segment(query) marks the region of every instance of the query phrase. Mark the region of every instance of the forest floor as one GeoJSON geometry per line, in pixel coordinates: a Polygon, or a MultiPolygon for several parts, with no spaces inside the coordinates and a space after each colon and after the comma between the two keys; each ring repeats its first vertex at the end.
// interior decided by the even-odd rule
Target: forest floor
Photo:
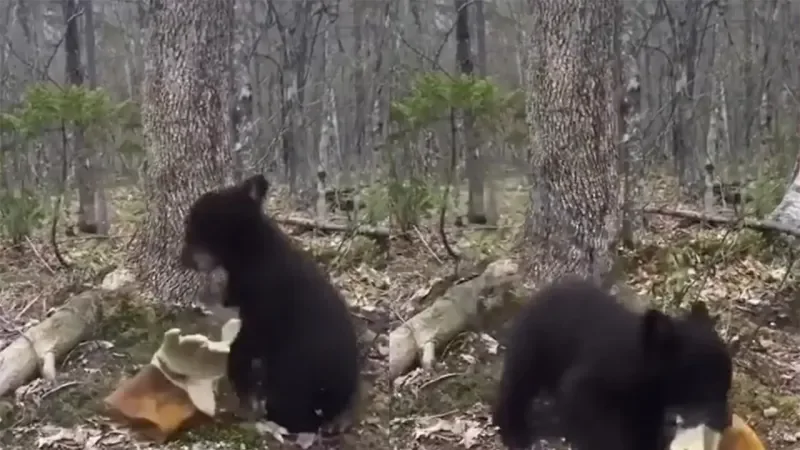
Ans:
{"type": "MultiPolygon", "coordinates": [[[[388,359],[387,332],[429,305],[409,300],[417,290],[429,288],[433,279],[449,276],[454,271],[433,224],[424,223],[414,242],[394,241],[388,255],[367,238],[307,233],[295,236],[298,242],[317,256],[356,311],[360,322],[380,336],[367,352],[367,394],[359,425],[346,435],[339,449],[502,449],[489,419],[489,407],[501,369],[505,326],[499,325],[463,332],[448,345],[431,372],[418,369],[392,382],[384,374],[388,359]]],[[[800,304],[797,267],[791,268],[787,246],[780,238],[746,230],[704,229],[661,217],[650,217],[646,232],[637,237],[637,247],[624,255],[628,286],[637,294],[654,300],[665,309],[673,309],[699,297],[720,315],[721,331],[727,338],[739,337],[744,343],[736,359],[734,410],[754,427],[770,450],[796,448],[800,435],[800,304]]],[[[102,323],[58,365],[58,377],[51,381],[35,380],[0,402],[0,449],[91,449],[120,448],[218,449],[295,448],[223,421],[188,431],[166,445],[149,444],[104,415],[103,400],[123,378],[131,376],[150,360],[165,330],[174,326],[195,328],[205,320],[196,312],[133,300],[107,306],[102,323]]],[[[142,208],[136,193],[121,189],[111,193],[116,222],[111,238],[58,235],[59,248],[78,270],[59,270],[45,229],[22,245],[21,252],[0,245],[0,350],[77,291],[97,282],[94,274],[122,261],[142,208]]],[[[497,230],[448,227],[448,237],[470,260],[511,254],[524,213],[527,190],[522,182],[508,182],[502,195],[501,220],[497,230]]],[[[290,212],[286,205],[272,198],[269,210],[281,216],[290,212]]],[[[546,408],[541,413],[542,420],[548,419],[546,408]]]]}

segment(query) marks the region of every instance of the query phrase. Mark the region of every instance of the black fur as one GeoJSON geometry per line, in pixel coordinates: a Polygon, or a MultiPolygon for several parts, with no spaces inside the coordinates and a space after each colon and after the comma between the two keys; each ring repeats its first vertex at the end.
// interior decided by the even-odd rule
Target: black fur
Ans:
{"type": "Polygon", "coordinates": [[[239,308],[242,326],[232,345],[228,361],[228,376],[241,401],[262,396],[266,402],[267,418],[285,427],[290,432],[315,432],[347,411],[355,400],[358,386],[358,355],[355,330],[345,303],[326,275],[302,250],[295,247],[290,240],[261,209],[269,184],[263,176],[256,175],[235,186],[205,193],[191,207],[186,219],[184,248],[181,253],[181,262],[193,270],[209,271],[220,265],[228,274],[224,305],[239,308]],[[263,364],[263,371],[254,370],[253,364],[257,359],[263,364]]]}
{"type": "Polygon", "coordinates": [[[498,426],[503,443],[510,448],[527,448],[538,435],[534,425],[528,421],[528,412],[532,399],[540,394],[549,393],[554,395],[567,438],[578,450],[664,450],[670,443],[668,417],[673,413],[702,422],[720,431],[730,420],[727,397],[731,382],[732,364],[727,348],[715,331],[704,305],[698,303],[683,317],[669,317],[653,309],[639,315],[624,307],[613,297],[588,281],[569,277],[549,285],[537,293],[525,307],[512,328],[498,395],[493,411],[493,422],[498,426]]]}

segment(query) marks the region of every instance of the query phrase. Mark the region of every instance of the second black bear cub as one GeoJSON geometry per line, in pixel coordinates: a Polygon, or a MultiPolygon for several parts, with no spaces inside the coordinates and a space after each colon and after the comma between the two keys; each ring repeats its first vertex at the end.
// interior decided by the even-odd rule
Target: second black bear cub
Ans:
{"type": "Polygon", "coordinates": [[[241,329],[231,346],[228,362],[228,376],[240,401],[252,400],[254,396],[265,399],[267,418],[294,433],[314,433],[349,410],[357,396],[359,369],[356,334],[345,302],[324,273],[301,249],[296,248],[290,240],[262,210],[269,184],[262,175],[256,175],[234,186],[205,193],[192,205],[186,218],[182,263],[192,269],[206,272],[221,266],[228,275],[224,302],[225,306],[240,308],[241,329]],[[254,360],[259,360],[263,368],[263,374],[253,369],[254,360]]]}
{"type": "Polygon", "coordinates": [[[632,312],[591,282],[573,277],[567,277],[542,289],[530,300],[512,327],[497,399],[493,411],[493,420],[505,445],[511,448],[527,448],[538,434],[527,418],[531,402],[538,394],[548,392],[554,396],[567,439],[579,450],[609,449],[620,450],[662,450],[667,448],[671,439],[666,421],[671,414],[678,414],[690,423],[704,423],[720,432],[730,421],[727,399],[732,377],[732,361],[726,346],[717,333],[704,305],[698,302],[683,317],[671,317],[651,308],[643,314],[632,312]]]}

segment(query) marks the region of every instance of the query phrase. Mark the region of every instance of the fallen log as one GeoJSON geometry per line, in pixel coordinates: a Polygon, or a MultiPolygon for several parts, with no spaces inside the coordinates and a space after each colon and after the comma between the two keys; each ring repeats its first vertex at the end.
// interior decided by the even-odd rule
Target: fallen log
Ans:
{"type": "Polygon", "coordinates": [[[389,229],[380,227],[360,226],[353,227],[343,224],[339,224],[327,222],[321,222],[311,219],[296,217],[285,217],[283,218],[274,218],[278,223],[288,225],[299,227],[308,230],[318,230],[326,232],[352,232],[375,239],[382,240],[388,239],[391,234],[389,229]]]}
{"type": "Polygon", "coordinates": [[[389,336],[389,375],[391,380],[409,371],[418,360],[425,369],[430,368],[435,360],[435,353],[477,318],[479,314],[489,313],[503,306],[518,271],[517,265],[509,260],[498,260],[488,265],[485,271],[475,278],[451,287],[428,307],[392,331],[389,336]]]}
{"type": "Polygon", "coordinates": [[[53,378],[55,374],[55,362],[61,359],[85,337],[89,330],[102,319],[102,304],[110,298],[114,298],[124,295],[120,292],[99,289],[85,291],[70,298],[49,317],[25,331],[10,344],[0,352],[0,397],[21,386],[38,374],[46,378],[53,378]]]}
{"type": "Polygon", "coordinates": [[[647,214],[652,214],[668,216],[692,220],[697,223],[705,222],[716,225],[736,226],[740,226],[762,232],[774,232],[783,233],[795,237],[800,237],[800,229],[781,223],[769,220],[760,220],[749,218],[741,218],[729,217],[713,214],[708,214],[690,210],[682,209],[674,209],[659,207],[644,207],[643,212],[647,214]]]}

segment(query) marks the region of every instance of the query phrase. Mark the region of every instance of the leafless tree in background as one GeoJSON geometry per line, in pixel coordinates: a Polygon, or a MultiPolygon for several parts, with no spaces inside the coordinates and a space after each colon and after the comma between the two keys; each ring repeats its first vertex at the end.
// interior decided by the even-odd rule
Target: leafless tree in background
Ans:
{"type": "MultiPolygon", "coordinates": [[[[84,158],[88,161],[82,164],[88,166],[82,179],[77,180],[85,187],[79,189],[79,196],[82,189],[91,198],[84,201],[89,208],[95,229],[98,234],[107,235],[110,228],[110,222],[106,192],[104,181],[105,169],[102,158],[100,157],[101,149],[86,147],[84,158]]],[[[98,89],[98,83],[96,49],[94,8],[92,0],[81,0],[81,7],[84,18],[84,45],[86,49],[86,80],[90,89],[98,89]]],[[[79,217],[77,223],[79,230],[82,223],[93,223],[89,220],[79,217]]]]}
{"type": "MultiPolygon", "coordinates": [[[[98,184],[98,177],[102,172],[93,150],[87,141],[84,129],[77,127],[72,131],[73,137],[72,141],[75,158],[75,171],[78,195],[77,229],[85,233],[99,233],[106,234],[108,230],[107,210],[101,188],[98,184]]],[[[82,86],[84,82],[84,72],[81,62],[79,27],[79,21],[82,15],[86,17],[87,36],[93,32],[93,16],[91,12],[87,15],[85,6],[91,7],[91,2],[82,2],[80,9],[77,0],[63,0],[62,4],[65,27],[64,44],[66,57],[65,66],[67,83],[77,86],[82,86]]],[[[94,43],[91,37],[85,41],[87,45],[91,44],[91,50],[87,50],[87,59],[92,65],[90,83],[92,88],[96,86],[96,73],[94,69],[94,43]]]]}
{"type": "MultiPolygon", "coordinates": [[[[474,116],[468,111],[463,111],[464,156],[468,183],[467,218],[471,223],[487,223],[484,200],[484,186],[485,168],[482,164],[482,150],[479,141],[480,137],[477,133],[474,116]]],[[[473,76],[474,70],[474,65],[471,47],[469,20],[471,9],[466,0],[455,0],[454,5],[457,12],[455,35],[457,44],[456,57],[461,75],[473,76]]]]}

